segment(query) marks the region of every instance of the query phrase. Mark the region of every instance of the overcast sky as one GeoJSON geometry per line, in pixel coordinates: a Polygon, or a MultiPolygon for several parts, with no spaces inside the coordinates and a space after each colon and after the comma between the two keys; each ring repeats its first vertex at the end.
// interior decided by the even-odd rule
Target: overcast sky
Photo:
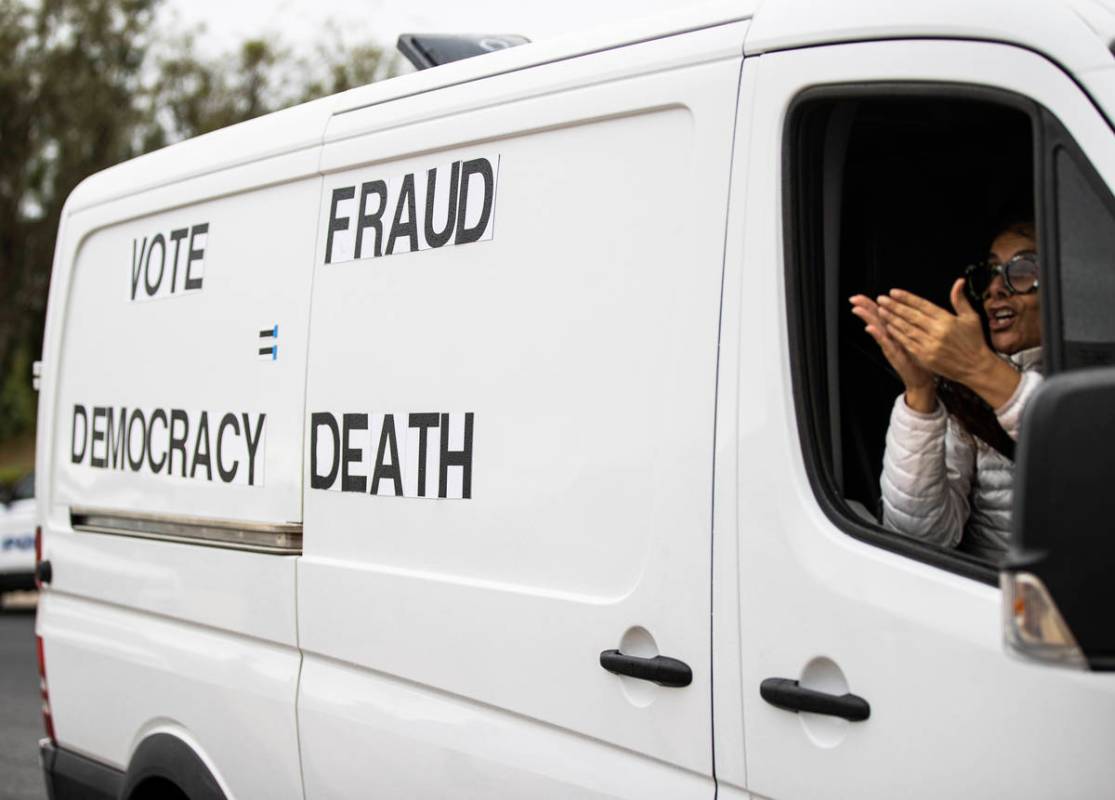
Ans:
{"type": "Polygon", "coordinates": [[[245,38],[277,35],[295,47],[309,47],[325,38],[324,29],[330,20],[336,23],[347,42],[376,40],[392,46],[401,32],[430,32],[505,33],[521,34],[535,40],[646,15],[683,5],[685,0],[558,0],[548,3],[506,0],[278,0],[168,0],[164,10],[164,25],[173,25],[175,19],[189,26],[204,23],[208,32],[204,45],[212,52],[222,52],[245,38]]]}

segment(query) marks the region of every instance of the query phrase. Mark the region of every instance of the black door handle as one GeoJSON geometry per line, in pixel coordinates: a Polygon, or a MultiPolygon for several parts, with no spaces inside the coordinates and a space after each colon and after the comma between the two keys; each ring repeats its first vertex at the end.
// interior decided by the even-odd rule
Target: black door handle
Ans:
{"type": "Polygon", "coordinates": [[[776,707],[797,712],[802,711],[840,717],[850,721],[863,721],[870,717],[870,706],[866,700],[853,694],[835,695],[804,688],[800,686],[798,681],[784,678],[769,678],[761,682],[760,692],[763,699],[776,707]]]}
{"type": "Polygon", "coordinates": [[[651,658],[645,658],[626,655],[615,649],[601,652],[599,660],[602,667],[610,672],[653,682],[666,687],[684,687],[690,685],[692,678],[692,673],[688,665],[677,659],[659,655],[651,658]]]}
{"type": "Polygon", "coordinates": [[[40,585],[50,583],[52,579],[52,566],[50,560],[44,560],[39,562],[35,570],[35,578],[40,585]]]}

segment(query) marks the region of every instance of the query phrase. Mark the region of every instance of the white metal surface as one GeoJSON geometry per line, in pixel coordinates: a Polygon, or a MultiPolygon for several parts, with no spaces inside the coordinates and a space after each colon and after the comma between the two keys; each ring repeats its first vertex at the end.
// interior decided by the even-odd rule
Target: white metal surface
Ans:
{"type": "Polygon", "coordinates": [[[812,495],[801,455],[791,393],[783,277],[782,163],[769,154],[781,151],[785,113],[790,100],[805,87],[839,82],[928,80],[999,87],[1031,97],[1060,117],[1110,185],[1115,185],[1115,143],[1105,122],[1071,81],[1048,61],[1019,48],[984,43],[904,42],[854,44],[765,55],[744,72],[745,95],[754,94],[749,123],[746,222],[738,232],[744,243],[740,292],[731,302],[739,315],[738,394],[724,397],[722,412],[736,415],[738,456],[721,449],[717,484],[738,486],[740,650],[748,789],[768,797],[881,797],[1102,796],[1115,778],[1115,768],[1107,754],[1115,737],[1115,685],[1108,676],[1045,668],[1008,659],[1002,649],[998,590],[862,543],[842,533],[824,516],[812,495]],[[802,678],[822,664],[839,667],[850,691],[871,703],[871,719],[853,724],[785,712],[762,701],[758,689],[763,678],[802,678]]]}
{"type": "Polygon", "coordinates": [[[306,766],[306,798],[392,797],[443,798],[449,791],[455,797],[474,799],[527,797],[552,800],[636,797],[656,798],[713,797],[712,786],[669,764],[638,757],[627,749],[482,703],[344,663],[308,657],[302,672],[299,718],[306,766]]]}
{"type": "Polygon", "coordinates": [[[1107,39],[1090,25],[1075,7],[1089,4],[1062,0],[936,0],[930,2],[891,2],[887,0],[853,0],[836,3],[823,0],[764,0],[755,14],[746,45],[747,55],[827,43],[892,39],[951,38],[1015,44],[1044,54],[1076,73],[1115,65],[1115,60],[1108,48],[1113,30],[1106,30],[1107,39]]]}
{"type": "Polygon", "coordinates": [[[61,746],[123,770],[144,737],[161,732],[173,734],[190,745],[209,768],[229,798],[302,798],[297,748],[294,705],[300,657],[297,650],[158,615],[119,605],[48,592],[42,594],[37,634],[43,636],[52,710],[61,746]]]}

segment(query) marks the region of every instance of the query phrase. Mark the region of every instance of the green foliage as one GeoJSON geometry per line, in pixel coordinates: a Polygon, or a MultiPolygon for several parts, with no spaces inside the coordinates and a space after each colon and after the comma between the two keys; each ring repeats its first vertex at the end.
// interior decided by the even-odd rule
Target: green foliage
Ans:
{"type": "Polygon", "coordinates": [[[197,55],[194,34],[189,34],[165,50],[155,61],[156,77],[142,99],[150,110],[150,118],[155,124],[152,140],[156,137],[172,141],[216,130],[288,105],[276,89],[275,67],[289,57],[287,52],[265,41],[252,39],[242,43],[238,53],[226,58],[207,60],[197,55]]]}
{"type": "Polygon", "coordinates": [[[142,119],[130,99],[141,88],[141,70],[150,41],[153,0],[90,0],[81,3],[47,0],[34,7],[19,0],[0,0],[0,175],[0,344],[0,438],[26,430],[33,424],[35,399],[30,386],[29,360],[38,353],[56,231],[66,195],[84,176],[136,154],[131,134],[142,119]]]}
{"type": "Polygon", "coordinates": [[[311,63],[302,62],[304,74],[310,76],[296,89],[295,100],[301,102],[369,84],[397,74],[400,66],[399,55],[394,51],[386,52],[374,44],[366,44],[349,47],[344,44],[339,29],[329,26],[327,40],[318,46],[315,60],[311,63]]]}
{"type": "Polygon", "coordinates": [[[36,398],[31,389],[29,363],[40,351],[55,236],[66,197],[84,177],[119,162],[164,145],[236,123],[296,103],[393,75],[398,63],[375,45],[343,46],[335,29],[325,31],[333,40],[312,59],[295,57],[282,43],[255,39],[243,42],[236,52],[218,57],[201,56],[196,45],[200,30],[163,37],[158,28],[158,0],[0,0],[0,441],[33,427],[36,398]]]}
{"type": "Polygon", "coordinates": [[[176,44],[167,46],[155,60],[156,77],[144,98],[152,119],[161,122],[162,128],[152,132],[152,141],[181,139],[211,131],[282,108],[370,83],[395,74],[399,63],[395,55],[389,55],[376,45],[345,46],[337,30],[331,29],[329,45],[319,45],[313,58],[297,57],[282,44],[259,39],[245,40],[236,53],[208,59],[198,54],[195,32],[179,39],[176,44]]]}
{"type": "Polygon", "coordinates": [[[10,369],[6,371],[0,384],[0,440],[6,439],[33,428],[35,423],[36,407],[36,396],[31,389],[31,359],[28,347],[22,343],[14,351],[10,364],[10,369]]]}
{"type": "Polygon", "coordinates": [[[0,487],[4,487],[0,492],[9,490],[10,486],[23,477],[28,473],[24,469],[14,466],[0,466],[0,487]]]}

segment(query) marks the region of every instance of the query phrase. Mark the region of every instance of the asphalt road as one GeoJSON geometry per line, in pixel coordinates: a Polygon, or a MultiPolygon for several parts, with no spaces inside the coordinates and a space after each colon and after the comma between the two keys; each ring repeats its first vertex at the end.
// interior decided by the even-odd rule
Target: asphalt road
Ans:
{"type": "Polygon", "coordinates": [[[38,759],[38,741],[44,734],[38,694],[38,675],[34,632],[35,610],[33,604],[24,601],[17,607],[0,608],[0,800],[45,800],[46,794],[38,759]]]}

